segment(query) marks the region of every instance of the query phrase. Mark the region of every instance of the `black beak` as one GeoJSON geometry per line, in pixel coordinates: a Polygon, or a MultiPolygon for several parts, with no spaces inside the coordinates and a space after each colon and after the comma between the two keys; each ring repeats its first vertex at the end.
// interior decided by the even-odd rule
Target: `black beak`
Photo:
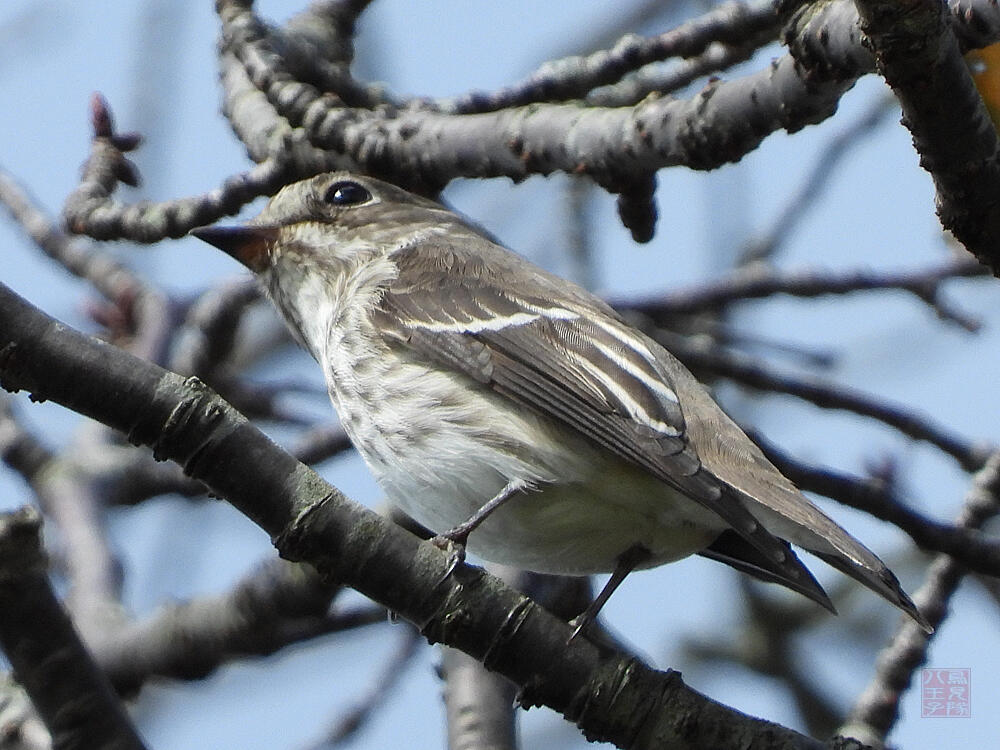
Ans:
{"type": "Polygon", "coordinates": [[[278,227],[247,225],[249,226],[216,226],[202,227],[191,230],[190,234],[222,250],[257,274],[269,267],[269,249],[277,239],[278,227]]]}

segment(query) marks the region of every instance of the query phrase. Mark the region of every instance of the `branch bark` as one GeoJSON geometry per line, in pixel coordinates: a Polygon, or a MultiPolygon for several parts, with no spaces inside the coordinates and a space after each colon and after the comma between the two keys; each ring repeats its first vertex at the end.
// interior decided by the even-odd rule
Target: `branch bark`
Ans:
{"type": "Polygon", "coordinates": [[[686,687],[677,671],[658,672],[633,659],[578,638],[568,643],[571,627],[482,570],[463,565],[449,576],[447,555],[356,504],[284,452],[196,379],[185,379],[65,327],[2,286],[0,297],[0,385],[9,390],[28,389],[36,399],[50,399],[124,432],[132,442],[150,445],[158,458],[174,460],[263,528],[284,558],[312,563],[323,575],[357,589],[416,624],[426,639],[459,648],[519,685],[523,706],[548,705],[578,725],[589,739],[610,741],[624,748],[796,748],[818,750],[823,745],[792,730],[740,714],[686,687]]]}
{"type": "Polygon", "coordinates": [[[1000,276],[1000,142],[994,125],[972,79],[957,40],[949,26],[946,6],[939,0],[856,0],[862,29],[875,56],[878,69],[894,91],[903,109],[903,123],[910,129],[921,164],[934,179],[938,215],[945,229],[949,230],[982,262],[1000,276]]]}
{"type": "MultiPolygon", "coordinates": [[[[857,701],[842,729],[878,747],[883,747],[886,738],[899,717],[900,699],[909,686],[916,670],[926,661],[931,639],[917,627],[902,621],[892,642],[879,654],[875,676],[857,701]]],[[[930,567],[923,586],[914,594],[914,600],[936,628],[944,621],[950,600],[968,571],[957,561],[946,555],[938,555],[930,567]]],[[[978,530],[1000,511],[1000,453],[996,453],[974,477],[957,524],[970,530],[978,530]]]]}
{"type": "Polygon", "coordinates": [[[96,750],[141,750],[145,748],[106,678],[87,651],[53,592],[46,576],[46,563],[40,540],[40,518],[34,509],[27,508],[0,516],[0,642],[16,674],[50,733],[54,750],[89,748],[96,750]]]}

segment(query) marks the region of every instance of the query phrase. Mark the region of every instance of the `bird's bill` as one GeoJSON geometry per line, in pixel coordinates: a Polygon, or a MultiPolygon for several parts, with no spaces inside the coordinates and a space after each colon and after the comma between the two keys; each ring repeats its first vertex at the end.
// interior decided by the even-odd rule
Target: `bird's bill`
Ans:
{"type": "Polygon", "coordinates": [[[196,237],[220,249],[256,273],[265,270],[269,264],[269,248],[277,239],[278,227],[243,225],[245,226],[212,226],[193,229],[190,233],[196,237]]]}

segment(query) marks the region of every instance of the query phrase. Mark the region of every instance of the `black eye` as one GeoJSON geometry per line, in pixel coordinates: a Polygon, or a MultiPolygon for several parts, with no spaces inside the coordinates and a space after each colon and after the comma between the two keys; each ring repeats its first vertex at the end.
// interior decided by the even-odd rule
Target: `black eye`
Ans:
{"type": "Polygon", "coordinates": [[[356,182],[348,181],[338,181],[330,186],[327,190],[324,196],[324,201],[329,204],[340,206],[358,205],[366,202],[372,199],[371,193],[364,187],[356,182]]]}

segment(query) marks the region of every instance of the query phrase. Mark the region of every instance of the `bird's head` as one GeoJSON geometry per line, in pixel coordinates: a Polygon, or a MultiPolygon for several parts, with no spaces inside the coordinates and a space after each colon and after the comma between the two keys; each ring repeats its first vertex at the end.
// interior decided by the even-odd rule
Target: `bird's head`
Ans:
{"type": "Polygon", "coordinates": [[[294,337],[321,362],[332,320],[338,319],[344,309],[367,310],[376,302],[380,289],[395,279],[398,270],[391,253],[434,238],[475,233],[471,225],[439,204],[376,179],[342,172],[324,174],[286,186],[271,199],[260,215],[244,225],[203,227],[192,231],[193,235],[219,248],[254,272],[286,321],[294,337]]]}
{"type": "Polygon", "coordinates": [[[321,175],[286,186],[275,195],[260,214],[245,225],[203,227],[192,230],[191,234],[221,249],[256,273],[265,276],[282,265],[291,264],[299,268],[349,264],[359,257],[387,254],[422,232],[444,231],[453,226],[467,226],[464,221],[440,204],[376,179],[344,172],[335,172],[321,175]]]}

